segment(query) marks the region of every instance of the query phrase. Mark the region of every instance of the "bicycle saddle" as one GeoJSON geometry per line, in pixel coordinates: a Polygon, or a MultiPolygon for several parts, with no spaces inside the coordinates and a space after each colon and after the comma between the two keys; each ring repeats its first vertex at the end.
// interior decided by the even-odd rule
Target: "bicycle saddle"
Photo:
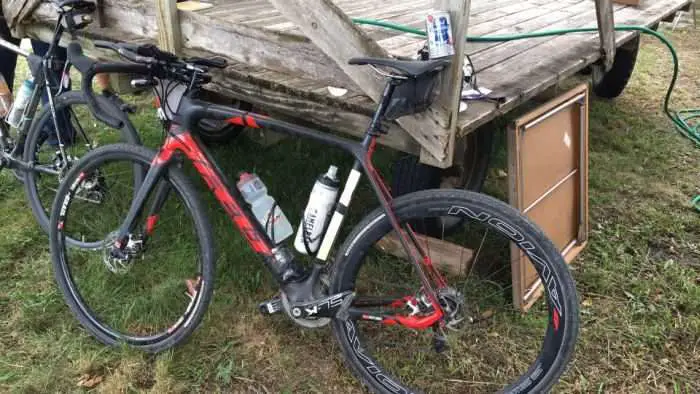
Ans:
{"type": "Polygon", "coordinates": [[[414,61],[408,60],[399,60],[387,58],[379,58],[359,57],[348,60],[350,65],[365,65],[384,66],[399,71],[405,76],[416,78],[428,73],[441,70],[451,63],[449,59],[437,59],[425,61],[419,60],[414,61]]]}

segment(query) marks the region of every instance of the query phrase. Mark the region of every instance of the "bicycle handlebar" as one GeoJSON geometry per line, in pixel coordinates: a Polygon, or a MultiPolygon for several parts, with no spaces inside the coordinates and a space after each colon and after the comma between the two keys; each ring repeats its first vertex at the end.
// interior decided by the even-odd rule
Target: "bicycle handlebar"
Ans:
{"type": "Polygon", "coordinates": [[[94,41],[95,47],[112,50],[131,63],[116,62],[110,63],[98,62],[84,55],[81,46],[75,42],[70,43],[67,49],[68,59],[82,75],[82,90],[84,94],[89,108],[96,118],[113,128],[119,128],[123,127],[123,121],[108,113],[98,105],[92,86],[92,82],[96,74],[105,73],[122,73],[148,75],[160,78],[173,78],[185,83],[197,85],[208,83],[212,78],[206,74],[208,67],[224,68],[227,64],[226,60],[222,58],[200,58],[182,59],[171,53],[161,50],[152,44],[142,45],[104,41],[94,41]]]}
{"type": "MultiPolygon", "coordinates": [[[[123,128],[123,121],[108,113],[99,105],[92,87],[93,80],[96,74],[105,73],[121,73],[148,74],[152,71],[148,64],[126,63],[100,63],[84,55],[81,47],[77,42],[73,42],[68,45],[67,49],[68,59],[82,75],[82,90],[89,108],[96,118],[113,128],[123,128]]],[[[125,49],[124,52],[130,52],[125,49]]]]}

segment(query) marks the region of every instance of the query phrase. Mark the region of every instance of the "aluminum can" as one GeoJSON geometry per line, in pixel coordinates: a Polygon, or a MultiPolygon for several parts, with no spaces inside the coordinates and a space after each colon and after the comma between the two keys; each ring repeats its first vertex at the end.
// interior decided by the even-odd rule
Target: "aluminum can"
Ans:
{"type": "Polygon", "coordinates": [[[452,30],[450,16],[447,11],[435,11],[426,15],[426,29],[428,41],[429,55],[430,59],[440,58],[454,55],[454,42],[452,30]]]}

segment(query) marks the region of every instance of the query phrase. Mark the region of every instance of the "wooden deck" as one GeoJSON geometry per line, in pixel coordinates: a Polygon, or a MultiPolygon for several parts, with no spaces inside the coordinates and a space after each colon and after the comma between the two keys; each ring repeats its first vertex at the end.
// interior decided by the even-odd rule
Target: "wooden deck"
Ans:
{"type": "MultiPolygon", "coordinates": [[[[180,13],[184,52],[188,54],[218,54],[232,59],[231,66],[215,79],[212,89],[258,104],[268,111],[283,113],[329,129],[354,134],[362,134],[375,105],[348,77],[343,70],[308,39],[267,0],[202,0],[214,3],[214,7],[201,11],[180,13]],[[349,92],[341,98],[330,96],[328,86],[347,88],[349,92]]],[[[493,90],[493,95],[505,97],[505,102],[499,106],[489,102],[470,102],[467,110],[459,114],[459,131],[464,134],[502,114],[601,58],[598,34],[573,34],[564,36],[497,43],[468,43],[467,50],[477,70],[479,85],[493,90]]],[[[472,0],[468,35],[499,35],[552,29],[597,26],[594,0],[472,0]]],[[[150,2],[121,0],[105,2],[106,28],[90,30],[93,35],[116,40],[154,40],[157,36],[154,10],[150,2]]],[[[335,5],[349,16],[380,19],[422,29],[425,14],[432,8],[435,0],[334,0],[335,5]]],[[[615,5],[615,24],[655,25],[690,4],[692,0],[643,0],[639,7],[615,5]]],[[[422,37],[364,25],[364,30],[392,55],[412,57],[423,44],[422,37]]],[[[416,142],[397,125],[383,142],[401,150],[418,152],[416,142]]],[[[50,7],[43,6],[34,14],[39,22],[51,19],[50,7]]],[[[616,43],[619,47],[635,35],[629,32],[616,35],[616,43]]]]}
{"type": "MultiPolygon", "coordinates": [[[[493,90],[495,95],[506,97],[506,102],[498,108],[493,103],[471,102],[468,109],[460,114],[460,125],[463,132],[470,131],[599,59],[599,42],[596,34],[577,34],[564,36],[499,43],[468,43],[467,50],[477,70],[479,84],[493,90]]],[[[591,0],[473,0],[469,29],[469,35],[498,35],[552,29],[596,26],[595,6],[591,0]]],[[[218,1],[215,7],[200,13],[215,20],[283,33],[304,39],[303,35],[266,0],[218,1]]],[[[380,19],[424,29],[424,16],[433,4],[433,0],[334,0],[335,4],[349,16],[380,19]]],[[[324,96],[329,102],[347,107],[348,103],[363,108],[365,113],[374,107],[374,102],[349,86],[334,85],[352,90],[347,96],[337,99],[327,94],[327,83],[301,78],[293,78],[267,70],[259,71],[241,65],[236,68],[253,79],[262,79],[283,85],[289,90],[324,96]]],[[[689,4],[690,0],[643,0],[640,7],[615,5],[615,24],[630,24],[652,26],[689,4]]],[[[420,37],[375,27],[362,27],[383,47],[395,56],[413,56],[424,42],[420,37]]],[[[633,33],[619,33],[616,39],[618,47],[633,37],[633,33]]]]}

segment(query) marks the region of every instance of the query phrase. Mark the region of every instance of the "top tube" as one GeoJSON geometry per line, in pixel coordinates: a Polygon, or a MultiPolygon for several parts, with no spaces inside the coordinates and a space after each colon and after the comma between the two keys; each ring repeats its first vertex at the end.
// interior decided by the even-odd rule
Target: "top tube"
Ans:
{"type": "Polygon", "coordinates": [[[26,58],[30,56],[30,52],[26,51],[20,47],[10,42],[3,39],[0,39],[0,46],[4,48],[14,52],[26,58]]]}

